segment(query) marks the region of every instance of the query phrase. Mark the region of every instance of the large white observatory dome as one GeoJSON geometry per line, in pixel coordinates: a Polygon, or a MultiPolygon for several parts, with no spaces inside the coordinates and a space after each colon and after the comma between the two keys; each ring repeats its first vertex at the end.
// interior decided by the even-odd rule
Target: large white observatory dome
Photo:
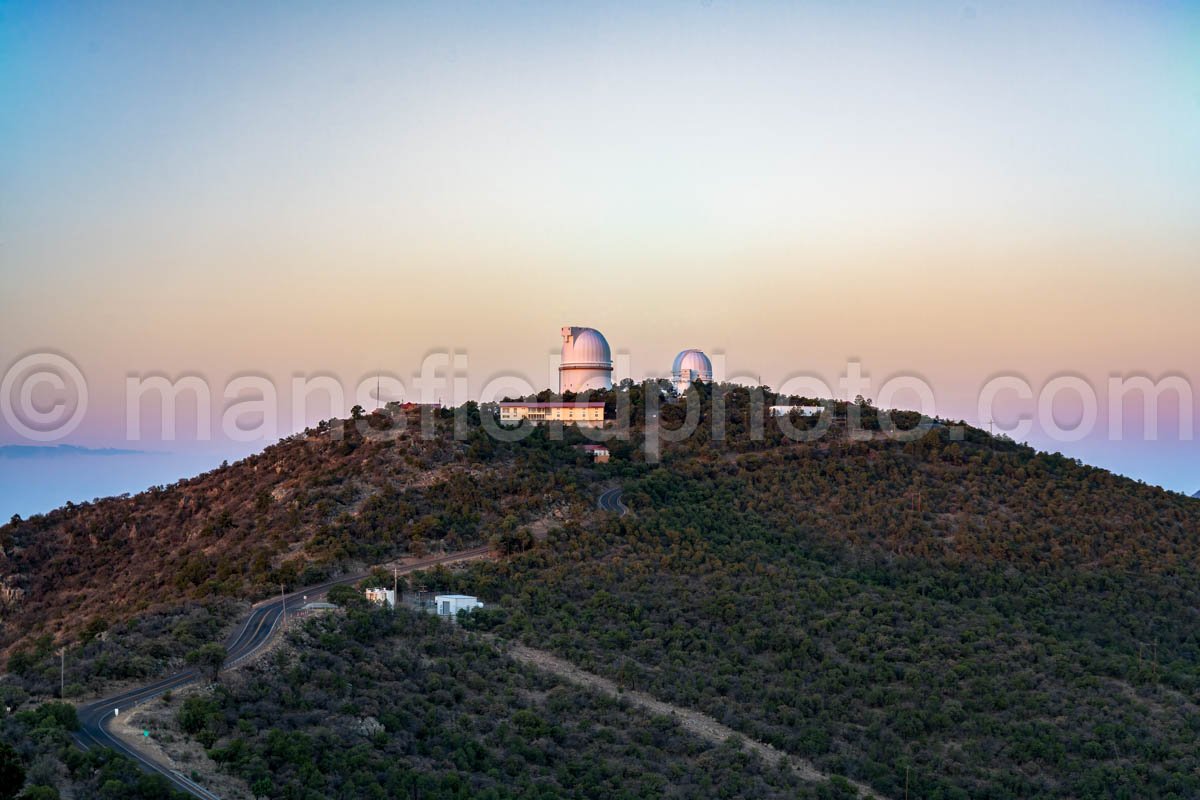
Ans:
{"type": "Polygon", "coordinates": [[[559,371],[560,379],[559,393],[570,391],[579,392],[611,389],[612,360],[610,347],[606,339],[598,330],[586,327],[568,326],[561,329],[563,341],[559,371]]]}
{"type": "Polygon", "coordinates": [[[711,361],[706,354],[697,349],[686,349],[678,354],[673,362],[672,377],[676,391],[682,395],[694,381],[711,383],[713,379],[713,370],[711,361]]]}

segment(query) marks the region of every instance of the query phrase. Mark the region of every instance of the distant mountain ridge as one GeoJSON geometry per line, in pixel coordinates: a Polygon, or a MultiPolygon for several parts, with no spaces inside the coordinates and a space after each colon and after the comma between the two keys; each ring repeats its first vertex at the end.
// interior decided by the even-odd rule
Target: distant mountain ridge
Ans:
{"type": "Polygon", "coordinates": [[[51,446],[5,445],[0,446],[0,458],[59,458],[79,456],[105,456],[150,455],[155,454],[148,451],[131,449],[109,448],[94,448],[61,444],[51,446]]]}

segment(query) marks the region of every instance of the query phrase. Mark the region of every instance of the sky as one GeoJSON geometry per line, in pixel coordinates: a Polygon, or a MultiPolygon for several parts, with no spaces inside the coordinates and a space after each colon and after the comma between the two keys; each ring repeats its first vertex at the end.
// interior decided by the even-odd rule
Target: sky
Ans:
{"type": "MultiPolygon", "coordinates": [[[[78,368],[88,392],[77,426],[50,444],[146,451],[120,454],[67,451],[35,460],[0,449],[0,518],[173,480],[262,448],[273,436],[237,442],[220,429],[224,392],[236,378],[267,377],[286,395],[293,377],[332,376],[348,389],[381,371],[411,386],[427,355],[459,352],[472,398],[498,375],[519,375],[537,388],[555,384],[549,364],[563,324],[598,327],[637,377],[665,374],[678,350],[694,346],[721,357],[729,375],[753,376],[774,387],[805,373],[836,387],[852,361],[878,385],[894,375],[918,376],[933,388],[939,415],[979,424],[979,390],[995,376],[1020,376],[1038,394],[1057,377],[1082,377],[1100,397],[1097,429],[1079,441],[1057,441],[1037,418],[1030,442],[1176,491],[1200,491],[1200,458],[1179,417],[1197,422],[1195,399],[1164,398],[1159,435],[1111,441],[1106,387],[1110,376],[1180,377],[1200,391],[1200,3],[739,3],[713,2],[599,4],[485,3],[0,3],[0,371],[56,356],[78,368]],[[165,441],[151,409],[130,441],[127,378],[200,376],[214,395],[213,437],[200,442],[186,401],[176,437],[165,441]]],[[[0,414],[0,447],[44,444],[0,414]]],[[[1038,404],[1007,395],[994,420],[1007,427],[1038,404]]],[[[43,382],[26,398],[48,415],[62,387],[43,382]]],[[[1060,427],[1082,416],[1068,391],[1050,406],[1060,427]]],[[[1127,432],[1141,427],[1138,402],[1121,406],[1127,432]]],[[[285,396],[274,437],[296,428],[285,396]]],[[[310,407],[305,422],[349,410],[310,407]]],[[[17,374],[9,404],[22,401],[17,374]]]]}

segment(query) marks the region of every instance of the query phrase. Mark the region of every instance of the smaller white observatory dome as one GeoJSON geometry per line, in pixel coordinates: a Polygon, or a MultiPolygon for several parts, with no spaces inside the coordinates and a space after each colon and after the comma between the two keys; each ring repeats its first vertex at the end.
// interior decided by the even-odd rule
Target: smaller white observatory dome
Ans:
{"type": "Polygon", "coordinates": [[[678,354],[673,362],[672,377],[676,392],[683,394],[693,382],[698,381],[711,383],[713,379],[712,363],[705,353],[697,349],[686,349],[678,354]]]}
{"type": "Polygon", "coordinates": [[[608,342],[600,332],[590,327],[565,326],[561,330],[563,340],[559,370],[560,383],[559,388],[560,394],[568,391],[578,393],[587,391],[608,390],[612,387],[611,375],[612,371],[611,351],[608,342]]]}

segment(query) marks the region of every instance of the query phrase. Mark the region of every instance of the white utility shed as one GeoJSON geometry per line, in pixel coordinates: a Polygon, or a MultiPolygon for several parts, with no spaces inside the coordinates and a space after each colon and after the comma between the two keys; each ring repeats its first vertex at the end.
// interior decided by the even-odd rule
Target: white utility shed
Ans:
{"type": "Polygon", "coordinates": [[[471,610],[483,607],[483,603],[479,601],[476,597],[464,595],[435,595],[435,606],[437,615],[455,617],[460,610],[471,610]]]}

